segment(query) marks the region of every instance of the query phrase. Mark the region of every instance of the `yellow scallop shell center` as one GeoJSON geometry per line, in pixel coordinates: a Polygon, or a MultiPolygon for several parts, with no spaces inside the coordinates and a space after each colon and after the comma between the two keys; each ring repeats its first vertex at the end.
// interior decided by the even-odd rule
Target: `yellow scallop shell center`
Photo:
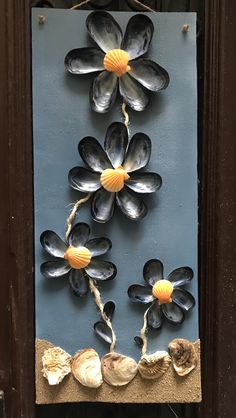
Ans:
{"type": "Polygon", "coordinates": [[[122,166],[120,166],[115,169],[107,169],[102,172],[100,178],[101,185],[105,188],[104,189],[110,192],[118,192],[123,189],[125,181],[129,179],[129,177],[128,173],[124,170],[122,166]]]}
{"type": "Polygon", "coordinates": [[[159,304],[170,303],[172,302],[173,285],[170,281],[166,280],[158,280],[153,287],[152,291],[153,295],[159,302],[159,304]]]}
{"type": "Polygon", "coordinates": [[[77,248],[72,246],[71,247],[70,246],[66,252],[65,251],[64,257],[72,268],[77,269],[85,268],[90,263],[91,259],[92,256],[90,251],[86,248],[81,246],[77,248]]]}
{"type": "Polygon", "coordinates": [[[121,77],[123,75],[127,72],[131,70],[131,67],[128,65],[129,61],[129,54],[125,51],[121,49],[114,49],[112,50],[111,50],[105,55],[103,63],[106,70],[110,72],[114,72],[117,76],[117,77],[121,77]]]}

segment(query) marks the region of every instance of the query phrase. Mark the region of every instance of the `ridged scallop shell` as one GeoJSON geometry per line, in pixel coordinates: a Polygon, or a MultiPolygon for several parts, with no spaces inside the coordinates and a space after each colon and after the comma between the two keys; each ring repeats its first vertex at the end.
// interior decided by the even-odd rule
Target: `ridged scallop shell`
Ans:
{"type": "Polygon", "coordinates": [[[105,355],[101,360],[102,364],[102,371],[104,379],[107,383],[113,386],[117,387],[126,385],[133,380],[136,375],[138,370],[138,366],[135,360],[129,357],[113,352],[112,352],[105,355]]]}
{"type": "Polygon", "coordinates": [[[173,292],[173,285],[170,281],[166,280],[158,280],[154,285],[152,291],[153,295],[162,303],[169,302],[173,301],[172,300],[171,296],[173,292]]]}
{"type": "Polygon", "coordinates": [[[143,378],[148,379],[156,379],[161,377],[168,369],[171,363],[171,359],[167,351],[158,351],[154,353],[149,355],[147,354],[143,355],[140,360],[138,364],[138,368],[139,372],[143,378]]]}
{"type": "Polygon", "coordinates": [[[196,366],[198,362],[198,355],[193,343],[189,342],[188,340],[182,339],[174,339],[168,346],[173,363],[174,368],[176,372],[179,376],[184,376],[190,373],[196,366]]]}
{"type": "Polygon", "coordinates": [[[94,349],[88,348],[75,354],[75,356],[73,357],[71,366],[74,377],[84,386],[91,388],[97,388],[102,385],[103,381],[101,370],[101,362],[98,353],[94,349]]]}
{"type": "Polygon", "coordinates": [[[83,247],[79,247],[77,248],[73,247],[69,247],[65,254],[64,253],[64,258],[68,261],[71,267],[76,269],[80,269],[85,267],[90,263],[91,259],[91,254],[89,250],[87,248],[83,247]]]}
{"type": "Polygon", "coordinates": [[[102,172],[100,179],[100,181],[102,185],[107,191],[112,192],[118,192],[123,189],[125,180],[129,179],[129,175],[121,168],[116,168],[118,169],[107,169],[102,172]]]}
{"type": "Polygon", "coordinates": [[[42,371],[43,375],[48,381],[49,385],[56,385],[60,383],[66,375],[71,372],[71,358],[70,354],[69,354],[59,347],[55,347],[44,350],[44,354],[42,358],[42,363],[43,367],[42,371]]]}
{"type": "Polygon", "coordinates": [[[130,67],[128,64],[129,60],[129,56],[127,52],[123,50],[119,49],[113,49],[106,54],[104,58],[104,66],[107,71],[114,72],[119,77],[126,73],[128,71],[130,71],[130,67]]]}

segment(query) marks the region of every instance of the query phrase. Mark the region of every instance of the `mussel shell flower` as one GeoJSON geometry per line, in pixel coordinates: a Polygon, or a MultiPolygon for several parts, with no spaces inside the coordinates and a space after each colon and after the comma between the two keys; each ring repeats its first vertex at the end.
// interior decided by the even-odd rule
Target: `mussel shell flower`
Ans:
{"type": "Polygon", "coordinates": [[[98,47],[79,48],[69,51],[65,58],[65,66],[68,72],[78,75],[100,71],[101,72],[94,80],[90,90],[90,102],[92,109],[100,113],[108,112],[114,104],[118,91],[125,102],[133,109],[137,111],[141,111],[145,109],[149,102],[150,91],[157,92],[166,88],[169,83],[169,76],[166,70],[156,63],[144,57],[148,50],[152,40],[154,29],[152,21],[149,17],[143,14],[137,14],[129,20],[124,36],[120,27],[114,18],[108,13],[103,11],[101,12],[93,12],[87,17],[86,24],[90,36],[94,40],[98,47]],[[121,60],[126,54],[128,58],[127,70],[118,74],[112,71],[112,65],[106,66],[108,55],[114,52],[113,63],[119,55],[121,60]]]}
{"type": "Polygon", "coordinates": [[[159,329],[162,327],[164,319],[173,325],[179,325],[183,323],[186,314],[195,307],[195,300],[191,293],[181,287],[191,282],[194,273],[190,267],[181,267],[176,269],[169,274],[165,280],[170,281],[173,287],[172,302],[160,304],[153,294],[152,288],[159,280],[163,280],[163,265],[161,261],[157,259],[150,259],[145,265],[143,271],[143,276],[146,283],[145,285],[135,284],[131,285],[128,289],[128,297],[134,302],[145,304],[152,303],[148,310],[147,317],[148,326],[152,329],[159,329]]]}
{"type": "Polygon", "coordinates": [[[68,242],[64,242],[55,232],[49,230],[45,231],[41,234],[40,240],[42,247],[55,259],[46,262],[41,265],[41,273],[47,278],[57,278],[65,276],[68,276],[70,285],[75,295],[80,296],[86,295],[89,289],[89,278],[90,278],[96,281],[104,281],[114,279],[117,273],[116,266],[111,262],[100,260],[99,256],[104,255],[109,251],[112,246],[111,241],[105,237],[89,239],[90,233],[90,226],[84,223],[77,223],[72,229],[68,238],[68,242]],[[91,261],[83,268],[78,269],[72,268],[67,259],[65,259],[65,254],[70,247],[77,248],[85,247],[91,255],[91,261]]]}
{"type": "Polygon", "coordinates": [[[88,168],[80,167],[75,167],[70,170],[68,177],[71,187],[81,192],[87,192],[94,193],[92,198],[91,211],[93,219],[103,224],[112,218],[114,212],[115,202],[125,216],[132,220],[141,220],[147,213],[147,207],[143,200],[139,198],[137,194],[143,194],[156,192],[161,186],[162,180],[159,174],[139,171],[146,167],[151,157],[151,141],[149,137],[143,133],[136,133],[128,142],[128,134],[126,126],[120,122],[114,122],[107,129],[104,145],[104,150],[96,139],[92,137],[85,137],[79,142],[78,149],[81,157],[88,168]],[[101,179],[104,171],[117,169],[120,166],[128,176],[124,181],[124,187],[117,192],[110,192],[103,187],[101,179]]]}

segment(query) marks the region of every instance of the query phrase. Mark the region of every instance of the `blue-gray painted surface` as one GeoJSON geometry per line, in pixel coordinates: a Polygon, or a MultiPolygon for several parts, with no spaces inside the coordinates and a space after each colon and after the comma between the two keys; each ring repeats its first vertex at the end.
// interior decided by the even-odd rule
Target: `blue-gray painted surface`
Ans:
{"type": "MultiPolygon", "coordinates": [[[[142,272],[144,263],[151,258],[160,258],[164,263],[166,275],[175,268],[186,265],[192,266],[195,274],[194,280],[188,287],[197,300],[198,292],[197,255],[198,211],[197,192],[197,96],[195,14],[177,13],[149,14],[155,26],[155,31],[149,56],[169,71],[171,81],[168,89],[152,97],[151,103],[145,112],[139,113],[129,111],[131,122],[130,127],[131,135],[141,130],[152,138],[152,155],[148,169],[160,173],[163,179],[162,189],[154,195],[147,197],[149,212],[146,218],[139,223],[131,222],[118,212],[108,224],[102,225],[91,220],[89,204],[85,205],[78,213],[77,221],[89,222],[94,236],[107,236],[113,241],[113,247],[107,259],[114,261],[118,268],[117,279],[100,286],[103,301],[114,300],[117,306],[113,324],[117,335],[117,351],[138,359],[139,349],[132,340],[138,334],[142,324],[145,305],[136,306],[127,298],[127,288],[134,283],[143,283],[142,272]],[[185,22],[191,26],[187,34],[182,33],[181,28],[185,22]]],[[[93,324],[100,318],[91,294],[81,300],[72,294],[66,279],[49,280],[42,277],[39,270],[40,264],[48,258],[41,248],[39,238],[42,231],[51,229],[64,236],[65,222],[73,203],[81,196],[70,189],[67,179],[68,172],[72,167],[82,164],[76,148],[79,140],[88,135],[94,136],[103,143],[106,129],[111,122],[122,120],[119,101],[111,113],[100,115],[90,110],[88,96],[92,76],[72,76],[66,73],[64,67],[64,58],[69,49],[92,45],[84,25],[88,12],[60,10],[34,9],[32,14],[33,82],[34,177],[35,205],[35,271],[36,293],[36,337],[48,340],[72,353],[83,347],[94,347],[102,355],[108,347],[94,335],[93,324]],[[38,24],[37,17],[41,13],[47,18],[43,25],[38,24]]],[[[198,336],[198,307],[196,306],[182,326],[178,328],[165,324],[162,330],[149,334],[149,350],[164,349],[172,338],[180,336],[194,341],[198,336]]],[[[124,29],[132,13],[114,13],[115,17],[124,29]]]]}

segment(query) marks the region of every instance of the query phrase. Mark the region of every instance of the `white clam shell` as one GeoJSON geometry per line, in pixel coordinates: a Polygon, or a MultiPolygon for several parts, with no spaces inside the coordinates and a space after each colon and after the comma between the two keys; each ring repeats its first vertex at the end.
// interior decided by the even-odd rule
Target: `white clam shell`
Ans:
{"type": "Polygon", "coordinates": [[[158,351],[152,354],[146,354],[142,356],[138,364],[139,373],[140,373],[143,378],[148,379],[156,379],[161,377],[168,369],[170,365],[171,361],[171,359],[167,351],[158,351]]]}
{"type": "Polygon", "coordinates": [[[101,370],[101,362],[98,353],[94,349],[88,348],[75,354],[73,358],[71,368],[72,366],[72,372],[75,378],[84,386],[91,388],[97,388],[102,385],[103,381],[101,370]]]}
{"type": "Polygon", "coordinates": [[[191,372],[196,366],[198,362],[198,355],[196,350],[194,344],[184,339],[175,339],[171,341],[168,347],[172,358],[174,368],[176,372],[179,376],[185,376],[191,372]]]}
{"type": "Polygon", "coordinates": [[[126,385],[133,380],[136,375],[138,370],[138,366],[135,360],[129,357],[113,352],[112,352],[105,355],[102,359],[102,371],[104,379],[107,383],[113,386],[122,386],[126,385]]]}
{"type": "Polygon", "coordinates": [[[71,358],[70,354],[69,354],[59,347],[54,347],[48,349],[44,351],[44,354],[42,358],[42,363],[43,367],[42,371],[43,375],[48,381],[49,385],[56,385],[60,383],[66,375],[71,372],[71,368],[70,361],[71,363],[71,358]]]}

